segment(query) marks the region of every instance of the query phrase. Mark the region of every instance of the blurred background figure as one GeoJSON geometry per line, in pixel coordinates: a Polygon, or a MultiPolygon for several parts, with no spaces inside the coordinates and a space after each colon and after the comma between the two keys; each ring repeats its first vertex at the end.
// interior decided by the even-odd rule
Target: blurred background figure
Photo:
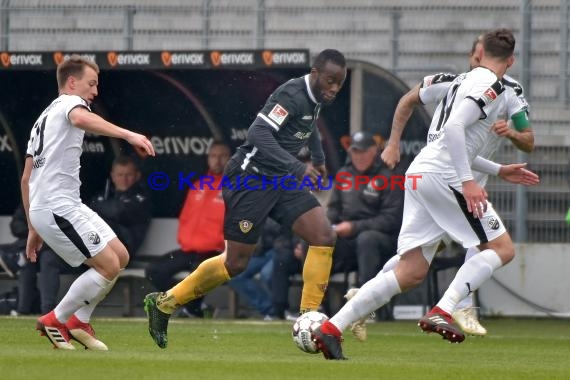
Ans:
{"type": "MultiPolygon", "coordinates": [[[[213,177],[212,187],[201,185],[199,179],[193,183],[193,188],[189,189],[179,217],[178,238],[180,249],[169,252],[149,263],[146,269],[146,277],[158,291],[164,291],[174,286],[177,282],[174,277],[179,272],[193,271],[203,261],[209,258],[220,254],[225,248],[223,229],[225,207],[222,197],[220,184],[222,180],[224,167],[229,159],[231,151],[230,147],[222,142],[212,142],[208,154],[206,175],[213,177]]],[[[203,318],[203,296],[189,302],[182,308],[182,312],[189,316],[203,318]]]]}
{"type": "Polygon", "coordinates": [[[335,251],[335,271],[345,271],[356,266],[358,275],[357,282],[360,286],[375,276],[389,258],[396,254],[397,239],[402,220],[404,191],[397,186],[391,187],[391,179],[395,172],[386,167],[379,156],[379,148],[372,134],[363,131],[352,134],[347,163],[337,173],[351,179],[351,187],[339,182],[336,177],[328,204],[327,214],[338,236],[335,251]],[[375,183],[370,183],[357,186],[355,176],[365,176],[369,179],[376,177],[375,183]]]}
{"type": "Polygon", "coordinates": [[[144,184],[140,181],[141,175],[139,168],[135,159],[129,156],[119,156],[113,161],[109,180],[107,180],[104,192],[94,197],[89,206],[102,217],[112,228],[131,254],[131,258],[136,257],[136,252],[142,243],[151,220],[151,204],[149,196],[144,184]]]}

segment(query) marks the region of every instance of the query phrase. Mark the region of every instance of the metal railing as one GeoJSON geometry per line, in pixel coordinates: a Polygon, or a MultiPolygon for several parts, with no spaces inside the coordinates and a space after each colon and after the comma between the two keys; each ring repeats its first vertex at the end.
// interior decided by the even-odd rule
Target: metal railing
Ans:
{"type": "MultiPolygon", "coordinates": [[[[570,97],[568,87],[568,36],[569,0],[482,0],[475,2],[464,0],[381,0],[374,2],[366,0],[288,0],[163,0],[159,2],[148,0],[119,0],[99,1],[95,4],[81,5],[75,0],[48,0],[40,2],[28,0],[0,0],[0,50],[20,51],[59,50],[67,51],[118,50],[157,50],[285,48],[309,48],[313,53],[328,47],[338,48],[349,58],[367,61],[389,69],[410,85],[417,83],[424,75],[439,71],[461,72],[467,69],[467,55],[473,39],[482,31],[500,26],[511,27],[517,36],[517,62],[511,71],[524,86],[531,108],[533,125],[540,147],[528,157],[531,167],[541,172],[543,184],[526,192],[491,181],[489,185],[494,203],[519,241],[567,241],[569,232],[564,223],[564,216],[570,204],[567,167],[570,111],[570,97]]],[[[526,158],[517,154],[510,144],[505,144],[499,156],[502,160],[515,161],[526,158]]]]}

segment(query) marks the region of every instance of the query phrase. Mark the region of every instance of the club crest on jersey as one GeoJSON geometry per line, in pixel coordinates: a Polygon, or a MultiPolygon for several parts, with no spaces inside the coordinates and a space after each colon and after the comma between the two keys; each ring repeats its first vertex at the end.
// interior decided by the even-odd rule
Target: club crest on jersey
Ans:
{"type": "Polygon", "coordinates": [[[269,111],[268,117],[275,122],[280,126],[281,126],[283,122],[284,122],[288,115],[288,111],[280,105],[276,104],[270,112],[269,111]]]}
{"type": "Polygon", "coordinates": [[[490,219],[489,217],[488,223],[487,221],[489,228],[491,228],[493,230],[498,230],[500,225],[499,221],[496,218],[492,217],[490,219]]]}
{"type": "Polygon", "coordinates": [[[88,235],[88,240],[94,245],[98,245],[100,242],[101,241],[99,235],[95,232],[90,232],[88,235]]]}
{"type": "Polygon", "coordinates": [[[246,234],[252,229],[253,225],[253,224],[251,221],[247,220],[242,220],[239,222],[239,226],[242,233],[246,234]]]}

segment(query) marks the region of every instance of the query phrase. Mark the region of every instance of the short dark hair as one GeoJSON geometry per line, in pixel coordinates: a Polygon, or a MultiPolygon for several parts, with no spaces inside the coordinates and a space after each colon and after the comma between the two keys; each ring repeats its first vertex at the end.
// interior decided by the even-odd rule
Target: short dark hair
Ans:
{"type": "Polygon", "coordinates": [[[115,158],[112,163],[112,167],[118,166],[122,166],[133,165],[138,171],[139,169],[138,163],[133,157],[126,155],[120,155],[115,158]]]}
{"type": "Polygon", "coordinates": [[[481,34],[473,41],[470,53],[470,55],[473,55],[475,52],[476,48],[479,43],[482,43],[483,37],[485,35],[481,34]]]}
{"type": "Polygon", "coordinates": [[[515,46],[515,39],[511,30],[504,28],[499,28],[485,33],[482,40],[485,54],[495,58],[506,59],[513,55],[515,46]]]}
{"type": "Polygon", "coordinates": [[[224,141],[222,140],[215,139],[210,145],[208,152],[210,151],[212,147],[217,146],[219,146],[226,147],[229,151],[231,155],[232,150],[230,145],[224,141]]]}
{"type": "Polygon", "coordinates": [[[77,54],[72,54],[70,57],[58,65],[56,75],[58,85],[58,89],[62,89],[64,87],[67,80],[70,76],[81,78],[83,75],[86,66],[91,67],[99,75],[99,69],[98,65],[94,62],[84,58],[77,54]]]}
{"type": "Polygon", "coordinates": [[[327,62],[331,62],[341,67],[346,67],[346,62],[345,58],[343,54],[337,50],[333,49],[326,49],[321,51],[314,60],[313,67],[318,70],[323,70],[327,62]]]}

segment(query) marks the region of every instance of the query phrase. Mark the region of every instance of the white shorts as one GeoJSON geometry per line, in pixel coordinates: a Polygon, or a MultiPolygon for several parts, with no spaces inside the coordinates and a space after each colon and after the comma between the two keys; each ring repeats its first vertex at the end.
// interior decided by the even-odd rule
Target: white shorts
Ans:
{"type": "Polygon", "coordinates": [[[116,235],[110,227],[100,216],[85,205],[83,203],[80,207],[64,213],[57,213],[50,209],[30,210],[29,214],[31,223],[46,244],[64,260],[71,266],[76,267],[82,264],[87,259],[93,257],[101,251],[116,235]]]}
{"type": "Polygon", "coordinates": [[[446,234],[452,239],[461,244],[466,248],[472,247],[495,239],[506,232],[506,228],[490,202],[487,203],[487,209],[482,218],[478,219],[468,212],[466,204],[462,194],[456,190],[451,188],[441,175],[436,173],[422,173],[422,178],[416,180],[416,190],[412,189],[412,179],[407,180],[403,213],[403,221],[398,240],[398,254],[400,255],[416,247],[433,245],[439,242],[446,234]]]}

